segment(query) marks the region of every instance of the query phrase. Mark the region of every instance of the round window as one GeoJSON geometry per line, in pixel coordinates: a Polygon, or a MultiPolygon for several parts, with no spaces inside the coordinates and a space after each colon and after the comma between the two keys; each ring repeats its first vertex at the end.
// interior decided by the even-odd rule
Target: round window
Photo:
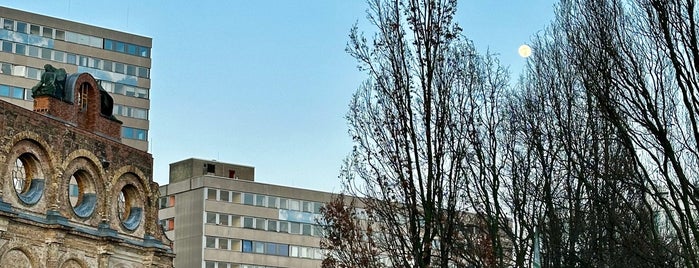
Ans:
{"type": "Polygon", "coordinates": [[[139,194],[137,188],[132,185],[125,185],[118,194],[117,199],[117,210],[118,216],[122,224],[126,229],[131,230],[135,230],[139,226],[141,219],[143,211],[142,205],[138,198],[139,194]]]}
{"type": "Polygon", "coordinates": [[[33,155],[29,153],[25,153],[16,158],[12,166],[11,176],[12,178],[13,187],[19,198],[23,202],[27,204],[36,204],[43,194],[44,182],[43,175],[41,171],[38,159],[33,155]]]}
{"type": "Polygon", "coordinates": [[[86,171],[78,170],[70,177],[68,192],[69,200],[74,212],[78,217],[85,218],[90,216],[95,209],[97,200],[95,191],[89,175],[86,171]]]}

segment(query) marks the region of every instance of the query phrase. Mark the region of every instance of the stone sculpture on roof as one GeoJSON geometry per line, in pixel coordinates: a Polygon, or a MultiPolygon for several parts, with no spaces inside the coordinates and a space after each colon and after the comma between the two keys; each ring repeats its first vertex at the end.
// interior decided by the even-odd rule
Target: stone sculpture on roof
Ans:
{"type": "Polygon", "coordinates": [[[62,99],[65,93],[65,83],[67,75],[65,69],[61,68],[58,69],[47,63],[44,67],[44,73],[42,74],[40,82],[36,86],[32,87],[32,97],[44,95],[50,95],[62,99]]]}

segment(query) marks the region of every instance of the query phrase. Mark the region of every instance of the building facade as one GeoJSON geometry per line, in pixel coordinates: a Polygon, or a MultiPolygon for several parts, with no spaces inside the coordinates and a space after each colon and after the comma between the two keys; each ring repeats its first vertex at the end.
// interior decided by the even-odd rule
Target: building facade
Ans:
{"type": "Polygon", "coordinates": [[[321,231],[316,224],[320,208],[333,197],[331,193],[254,182],[254,167],[196,159],[187,159],[170,165],[170,183],[160,187],[159,217],[169,239],[174,241],[175,267],[235,268],[300,267],[320,267],[324,252],[319,248],[321,231]]]}
{"type": "Polygon", "coordinates": [[[150,77],[152,38],[145,37],[88,25],[8,8],[0,6],[0,92],[0,99],[31,110],[33,103],[31,90],[39,81],[44,70],[44,64],[49,63],[57,68],[63,68],[69,73],[90,73],[106,91],[110,92],[114,98],[113,113],[123,123],[121,133],[123,143],[144,151],[148,149],[150,77]]]}
{"type": "Polygon", "coordinates": [[[47,65],[41,85],[34,90],[34,111],[0,100],[0,163],[5,164],[0,170],[0,220],[0,267],[46,267],[55,268],[120,267],[127,268],[172,267],[173,256],[169,241],[158,223],[158,185],[152,179],[152,156],[146,152],[121,143],[121,122],[112,115],[111,96],[100,88],[97,81],[88,73],[66,74],[64,70],[47,65]]]}

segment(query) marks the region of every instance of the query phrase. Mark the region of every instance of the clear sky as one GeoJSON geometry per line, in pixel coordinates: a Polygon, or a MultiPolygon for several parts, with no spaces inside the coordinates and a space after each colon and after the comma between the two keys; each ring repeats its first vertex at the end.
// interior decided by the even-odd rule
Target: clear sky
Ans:
{"type": "MultiPolygon", "coordinates": [[[[340,191],[338,175],[342,160],[352,149],[344,117],[352,94],[366,75],[357,70],[355,61],[344,52],[350,29],[355,22],[370,32],[365,19],[367,4],[362,0],[210,1],[123,0],[118,1],[68,0],[37,1],[32,0],[0,0],[0,5],[41,14],[146,36],[153,38],[151,78],[150,150],[154,158],[154,180],[162,185],[168,182],[169,163],[193,157],[254,166],[256,170],[256,181],[326,191],[340,191]]],[[[518,46],[528,42],[535,33],[545,28],[553,17],[554,1],[486,0],[459,1],[457,21],[481,52],[497,53],[503,65],[509,66],[513,76],[518,76],[525,60],[517,55],[518,46]]]]}

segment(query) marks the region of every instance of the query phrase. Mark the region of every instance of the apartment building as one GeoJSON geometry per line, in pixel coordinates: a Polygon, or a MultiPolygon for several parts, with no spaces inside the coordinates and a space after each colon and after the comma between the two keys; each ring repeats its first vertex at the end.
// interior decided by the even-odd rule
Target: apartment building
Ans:
{"type": "Polygon", "coordinates": [[[148,149],[150,79],[152,39],[151,38],[41,15],[0,6],[0,84],[0,99],[31,110],[33,103],[31,88],[38,84],[46,64],[65,69],[67,73],[88,73],[97,79],[100,86],[110,93],[114,98],[113,114],[123,123],[121,131],[122,143],[144,151],[148,149]]]}
{"type": "Polygon", "coordinates": [[[169,184],[160,186],[159,217],[168,237],[174,241],[175,267],[239,268],[298,267],[320,267],[323,253],[319,247],[321,230],[316,224],[321,207],[333,197],[331,193],[261,183],[254,180],[254,167],[191,158],[171,164],[169,184]]]}

